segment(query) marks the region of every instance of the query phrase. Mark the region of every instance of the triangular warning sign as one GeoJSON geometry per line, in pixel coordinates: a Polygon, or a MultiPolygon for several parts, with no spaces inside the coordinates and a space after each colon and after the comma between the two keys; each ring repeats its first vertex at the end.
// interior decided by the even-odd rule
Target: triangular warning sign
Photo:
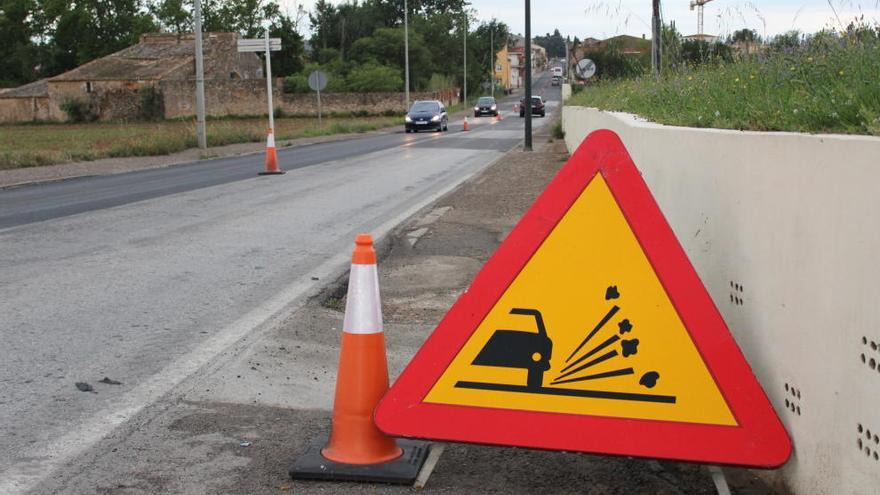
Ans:
{"type": "Polygon", "coordinates": [[[591,133],[495,253],[382,400],[376,412],[376,422],[384,432],[398,436],[775,468],[786,461],[791,451],[790,439],[616,133],[604,130],[591,133]]]}

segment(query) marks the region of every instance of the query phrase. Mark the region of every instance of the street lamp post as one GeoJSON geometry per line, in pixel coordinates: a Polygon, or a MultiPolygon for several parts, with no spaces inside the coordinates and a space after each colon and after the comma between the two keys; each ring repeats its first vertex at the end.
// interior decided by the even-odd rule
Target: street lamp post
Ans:
{"type": "Polygon", "coordinates": [[[464,37],[463,60],[463,90],[464,104],[467,108],[468,103],[467,86],[467,39],[468,31],[467,18],[467,14],[465,10],[464,15],[464,26],[463,33],[464,37]]]}
{"type": "Polygon", "coordinates": [[[408,4],[407,0],[404,0],[404,14],[405,36],[405,93],[406,107],[405,111],[409,112],[410,104],[410,73],[409,60],[408,37],[408,4]]]}
{"type": "Polygon", "coordinates": [[[525,34],[524,45],[525,67],[525,88],[523,101],[525,122],[524,151],[532,151],[532,111],[531,98],[532,94],[531,59],[531,38],[530,15],[530,0],[525,0],[525,34]]]}

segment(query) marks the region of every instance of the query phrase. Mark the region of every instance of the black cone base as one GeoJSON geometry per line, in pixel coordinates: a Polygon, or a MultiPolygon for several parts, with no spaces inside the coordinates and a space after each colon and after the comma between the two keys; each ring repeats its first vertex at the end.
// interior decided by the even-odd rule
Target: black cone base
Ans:
{"type": "Polygon", "coordinates": [[[259,172],[258,175],[280,175],[285,174],[285,171],[279,171],[267,171],[259,172]]]}
{"type": "Polygon", "coordinates": [[[328,460],[321,455],[321,450],[326,443],[326,439],[311,445],[294,463],[289,472],[292,479],[371,482],[398,484],[413,484],[419,473],[430,450],[430,443],[426,442],[402,439],[397,439],[398,446],[403,450],[403,454],[397,459],[383,463],[370,465],[359,465],[338,463],[328,460]]]}

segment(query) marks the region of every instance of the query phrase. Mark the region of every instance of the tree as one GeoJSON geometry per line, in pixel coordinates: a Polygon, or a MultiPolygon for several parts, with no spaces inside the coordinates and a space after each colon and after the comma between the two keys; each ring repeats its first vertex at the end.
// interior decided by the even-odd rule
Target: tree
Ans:
{"type": "Polygon", "coordinates": [[[46,40],[40,48],[40,76],[53,75],[73,68],[84,63],[120,50],[137,42],[141,34],[158,30],[158,26],[142,0],[82,0],[70,5],[67,0],[42,0],[40,9],[35,17],[46,40]]]}
{"type": "Polygon", "coordinates": [[[399,69],[372,63],[368,63],[360,66],[352,70],[347,79],[347,86],[350,91],[367,92],[375,91],[384,92],[389,92],[400,91],[404,84],[399,69]]]}
{"type": "Polygon", "coordinates": [[[36,34],[32,19],[37,6],[33,0],[0,0],[0,87],[7,86],[13,86],[35,80],[37,62],[35,61],[36,51],[31,39],[36,34]]]}
{"type": "Polygon", "coordinates": [[[183,33],[192,31],[193,20],[190,11],[185,8],[184,0],[159,0],[149,6],[149,10],[156,19],[160,27],[166,32],[179,33],[183,33]]]}
{"type": "Polygon", "coordinates": [[[750,29],[744,28],[733,32],[731,38],[733,42],[744,42],[749,43],[757,41],[758,37],[756,31],[750,29]]]}
{"type": "Polygon", "coordinates": [[[564,58],[565,54],[565,38],[560,33],[558,29],[555,29],[553,34],[547,34],[544,36],[536,36],[533,41],[539,45],[546,49],[548,57],[564,58]]]}

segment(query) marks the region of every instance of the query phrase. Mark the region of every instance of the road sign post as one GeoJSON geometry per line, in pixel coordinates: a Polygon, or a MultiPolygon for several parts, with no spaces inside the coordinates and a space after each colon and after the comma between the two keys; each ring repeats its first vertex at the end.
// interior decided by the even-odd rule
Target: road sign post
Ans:
{"type": "Polygon", "coordinates": [[[378,406],[374,417],[381,431],[393,436],[770,468],[782,465],[791,454],[791,443],[785,429],[618,136],[607,129],[590,134],[504,241],[418,352],[378,406]]]}
{"type": "Polygon", "coordinates": [[[270,41],[268,28],[265,33],[265,49],[266,69],[267,91],[269,125],[270,130],[274,135],[274,112],[272,79],[271,64],[271,58],[270,41]]]}
{"type": "Polygon", "coordinates": [[[321,97],[321,90],[326,88],[328,81],[327,75],[321,71],[316,70],[310,73],[308,80],[309,87],[313,90],[317,92],[317,104],[318,122],[320,127],[322,120],[321,97]]]}
{"type": "Polygon", "coordinates": [[[577,76],[582,80],[587,81],[595,75],[597,71],[597,66],[592,60],[588,59],[580,59],[575,67],[577,76]]]}
{"type": "Polygon", "coordinates": [[[270,38],[267,29],[263,39],[240,39],[237,43],[237,52],[264,52],[265,54],[268,108],[269,120],[269,129],[274,132],[274,114],[273,91],[271,68],[271,59],[270,55],[272,51],[280,51],[282,47],[280,38],[270,38]]]}

